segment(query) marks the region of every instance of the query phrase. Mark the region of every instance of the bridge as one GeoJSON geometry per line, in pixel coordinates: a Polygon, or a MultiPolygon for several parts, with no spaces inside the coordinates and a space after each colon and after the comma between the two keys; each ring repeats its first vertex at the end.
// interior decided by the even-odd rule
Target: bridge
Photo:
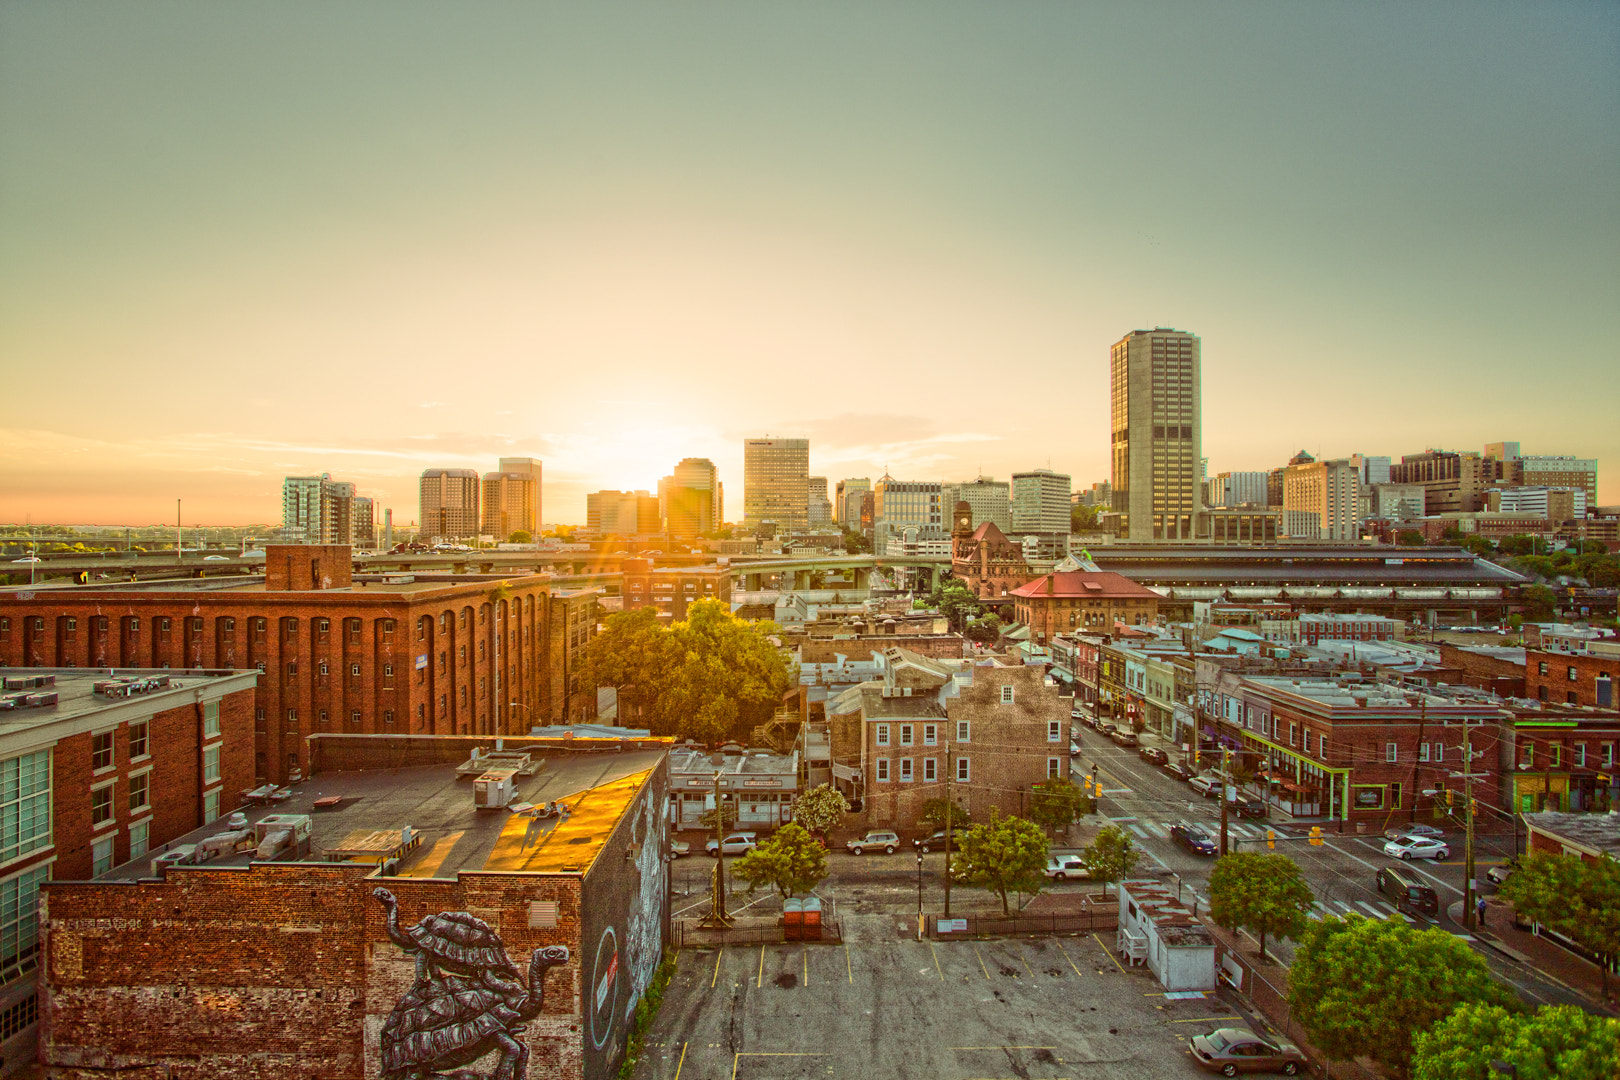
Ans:
{"type": "Polygon", "coordinates": [[[805,591],[826,586],[815,584],[816,577],[836,576],[841,579],[847,578],[855,591],[867,591],[871,573],[876,570],[904,567],[918,570],[919,588],[925,591],[931,589],[934,576],[950,567],[949,556],[880,556],[867,555],[833,555],[802,557],[764,556],[731,556],[730,567],[738,575],[739,587],[747,591],[757,591],[763,588],[765,578],[775,576],[783,578],[783,590],[805,591]]]}

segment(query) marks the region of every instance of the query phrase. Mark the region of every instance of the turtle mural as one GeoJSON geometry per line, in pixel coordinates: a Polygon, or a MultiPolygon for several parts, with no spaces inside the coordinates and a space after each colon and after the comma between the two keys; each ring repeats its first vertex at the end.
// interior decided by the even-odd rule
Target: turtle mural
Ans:
{"type": "Polygon", "coordinates": [[[487,1080],[484,1074],[462,1069],[494,1051],[500,1060],[488,1080],[526,1080],[529,1051],[522,1038],[523,1026],[540,1013],[544,1001],[544,976],[549,969],[569,962],[569,950],[564,946],[550,946],[531,953],[526,986],[499,936],[483,921],[465,912],[439,912],[404,930],[399,926],[396,899],[390,890],[378,887],[373,894],[388,910],[387,931],[391,940],[416,957],[416,978],[410,990],[400,999],[384,1023],[380,1039],[382,1080],[487,1080]]]}

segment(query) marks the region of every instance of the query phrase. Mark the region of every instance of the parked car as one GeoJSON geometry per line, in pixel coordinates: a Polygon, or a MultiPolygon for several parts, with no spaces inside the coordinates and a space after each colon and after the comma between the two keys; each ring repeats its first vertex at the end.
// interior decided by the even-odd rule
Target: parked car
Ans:
{"type": "Polygon", "coordinates": [[[1180,763],[1164,763],[1160,768],[1168,775],[1175,779],[1185,782],[1191,780],[1194,775],[1191,769],[1180,763]]]}
{"type": "Polygon", "coordinates": [[[672,839],[670,842],[670,854],[671,858],[681,858],[690,855],[691,851],[691,847],[689,842],[672,839]]]}
{"type": "MultiPolygon", "coordinates": [[[[933,850],[943,850],[946,842],[947,830],[939,829],[926,838],[920,840],[917,846],[920,852],[927,853],[933,850]]],[[[962,830],[958,829],[953,831],[958,837],[962,830]]]]}
{"type": "Polygon", "coordinates": [[[1093,726],[1098,733],[1105,735],[1110,734],[1117,729],[1114,724],[1105,720],[1098,720],[1093,726]]]}
{"type": "Polygon", "coordinates": [[[1078,855],[1054,855],[1049,857],[1044,872],[1046,876],[1055,880],[1064,880],[1068,878],[1089,879],[1091,873],[1078,855]]]}
{"type": "Polygon", "coordinates": [[[1219,779],[1210,776],[1201,774],[1190,777],[1187,781],[1189,788],[1208,798],[1214,798],[1219,784],[1219,779]]]}
{"type": "Polygon", "coordinates": [[[1289,1043],[1267,1039],[1241,1028],[1223,1028],[1189,1040],[1189,1047],[1197,1064],[1208,1071],[1217,1072],[1225,1076],[1234,1076],[1241,1072],[1279,1072],[1292,1077],[1308,1070],[1308,1060],[1298,1047],[1289,1043]]]}
{"type": "Polygon", "coordinates": [[[1434,889],[1405,868],[1395,867],[1384,867],[1377,872],[1376,880],[1378,889],[1398,910],[1436,916],[1438,912],[1438,900],[1434,889]]]}
{"type": "Polygon", "coordinates": [[[1171,839],[1179,846],[1194,854],[1212,856],[1218,854],[1218,847],[1208,836],[1196,827],[1188,825],[1172,825],[1169,830],[1171,839]]]}
{"type": "Polygon", "coordinates": [[[1443,835],[1443,830],[1434,826],[1423,823],[1416,823],[1411,825],[1391,828],[1385,831],[1384,835],[1390,840],[1395,840],[1407,835],[1421,837],[1436,838],[1443,835]]]}
{"type": "Polygon", "coordinates": [[[1119,729],[1109,733],[1109,737],[1119,745],[1123,747],[1134,746],[1138,744],[1138,738],[1135,732],[1128,729],[1119,729]]]}
{"type": "Polygon", "coordinates": [[[900,843],[898,835],[892,831],[869,831],[864,837],[846,842],[846,848],[850,853],[858,856],[869,850],[881,849],[886,854],[894,854],[900,843]]]}
{"type": "Polygon", "coordinates": [[[1077,741],[1071,741],[1069,751],[1071,755],[1078,756],[1081,752],[1081,747],[1077,741]]]}
{"type": "Polygon", "coordinates": [[[232,557],[223,555],[209,555],[204,557],[203,561],[230,561],[232,557]]]}
{"type": "Polygon", "coordinates": [[[715,855],[718,848],[723,855],[738,855],[747,853],[757,847],[757,835],[753,832],[738,832],[725,836],[723,842],[718,845],[712,837],[705,843],[705,851],[711,855],[715,855]]]}
{"type": "Polygon", "coordinates": [[[1156,747],[1141,747],[1139,751],[1139,757],[1144,760],[1163,767],[1169,763],[1168,753],[1156,747]]]}
{"type": "Polygon", "coordinates": [[[1450,857],[1450,846],[1436,839],[1424,837],[1404,836],[1398,839],[1389,841],[1384,845],[1383,851],[1386,855],[1401,859],[1424,858],[1433,858],[1441,862],[1450,857]]]}
{"type": "Polygon", "coordinates": [[[1501,885],[1518,867],[1518,858],[1511,858],[1502,865],[1492,866],[1487,869],[1485,876],[1492,884],[1501,885]]]}
{"type": "Polygon", "coordinates": [[[15,564],[24,564],[39,563],[43,561],[40,558],[35,556],[27,556],[11,560],[15,564]]]}
{"type": "Polygon", "coordinates": [[[1227,800],[1229,810],[1241,817],[1258,818],[1264,818],[1268,816],[1268,806],[1264,800],[1239,798],[1227,800]]]}

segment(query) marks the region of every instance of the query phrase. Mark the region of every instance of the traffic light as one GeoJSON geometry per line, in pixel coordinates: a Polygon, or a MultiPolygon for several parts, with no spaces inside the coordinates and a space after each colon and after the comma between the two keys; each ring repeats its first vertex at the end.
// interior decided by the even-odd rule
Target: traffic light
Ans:
{"type": "Polygon", "coordinates": [[[1456,792],[1450,789],[1446,789],[1444,793],[1447,806],[1452,806],[1456,805],[1456,792]]]}
{"type": "Polygon", "coordinates": [[[1274,830],[1268,828],[1266,835],[1268,848],[1275,851],[1276,845],[1276,834],[1274,830]]]}
{"type": "Polygon", "coordinates": [[[1313,846],[1322,846],[1326,843],[1322,837],[1322,831],[1321,826],[1312,826],[1309,839],[1309,843],[1313,846]]]}

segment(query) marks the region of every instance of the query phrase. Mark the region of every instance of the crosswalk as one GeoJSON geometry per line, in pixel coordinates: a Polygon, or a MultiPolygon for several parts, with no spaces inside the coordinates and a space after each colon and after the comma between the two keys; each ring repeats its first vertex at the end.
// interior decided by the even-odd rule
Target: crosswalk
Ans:
{"type": "MultiPolygon", "coordinates": [[[[1141,839],[1169,839],[1169,824],[1159,822],[1116,819],[1116,823],[1122,825],[1141,839]]],[[[1234,822],[1228,822],[1228,835],[1247,840],[1262,840],[1266,838],[1266,827],[1234,822]]],[[[1212,823],[1200,826],[1213,836],[1218,835],[1219,829],[1218,825],[1212,823]]]]}
{"type": "Polygon", "coordinates": [[[1392,916],[1397,916],[1409,923],[1416,924],[1418,919],[1399,911],[1391,905],[1381,900],[1375,901],[1316,901],[1307,916],[1317,921],[1327,916],[1342,916],[1348,914],[1356,914],[1375,919],[1386,919],[1392,916]]]}

